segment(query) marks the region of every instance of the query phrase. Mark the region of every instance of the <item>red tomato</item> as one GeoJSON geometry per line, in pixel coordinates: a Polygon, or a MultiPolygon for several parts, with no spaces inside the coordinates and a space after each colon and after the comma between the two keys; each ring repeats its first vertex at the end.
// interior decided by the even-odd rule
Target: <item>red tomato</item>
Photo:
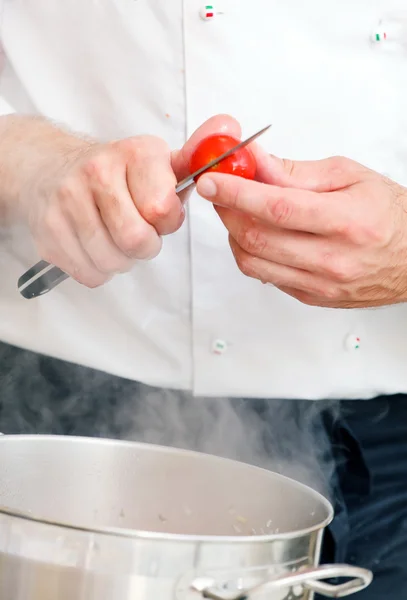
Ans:
{"type": "MultiPolygon", "coordinates": [[[[193,173],[238,144],[240,140],[232,136],[224,134],[214,134],[204,139],[198,144],[193,153],[190,160],[190,173],[193,173]]],[[[214,171],[222,173],[231,174],[248,179],[254,179],[256,171],[256,163],[254,155],[248,147],[242,147],[234,153],[206,172],[214,171]]]]}

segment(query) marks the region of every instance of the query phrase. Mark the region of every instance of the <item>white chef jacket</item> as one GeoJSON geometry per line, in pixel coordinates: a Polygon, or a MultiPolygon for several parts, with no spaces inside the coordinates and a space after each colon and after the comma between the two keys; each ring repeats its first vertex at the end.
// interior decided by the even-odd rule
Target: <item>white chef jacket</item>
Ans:
{"type": "MultiPolygon", "coordinates": [[[[272,122],[273,127],[260,141],[269,152],[295,159],[315,159],[344,154],[407,185],[407,55],[403,51],[387,52],[371,43],[370,34],[387,11],[404,8],[405,0],[229,0],[211,3],[215,17],[204,20],[205,3],[200,0],[0,0],[3,65],[0,82],[1,112],[38,113],[104,140],[147,133],[163,137],[174,148],[179,148],[196,128],[215,113],[229,113],[241,121],[246,136],[272,122]]],[[[407,392],[407,305],[370,310],[333,310],[306,306],[276,289],[244,276],[237,268],[228,245],[227,234],[211,204],[193,193],[189,201],[186,222],[178,233],[166,237],[159,258],[136,264],[129,274],[118,276],[101,288],[89,290],[70,279],[40,299],[26,300],[18,295],[16,279],[39,258],[27,233],[17,228],[0,231],[0,340],[22,347],[152,385],[191,390],[197,395],[287,398],[368,398],[381,393],[407,392]]]]}

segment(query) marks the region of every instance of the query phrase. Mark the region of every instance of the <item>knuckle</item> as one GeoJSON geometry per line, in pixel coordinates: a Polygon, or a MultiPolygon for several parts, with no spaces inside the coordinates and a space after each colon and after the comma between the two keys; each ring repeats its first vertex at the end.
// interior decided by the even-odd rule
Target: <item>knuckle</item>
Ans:
{"type": "Polygon", "coordinates": [[[326,285],[324,286],[323,286],[318,295],[322,298],[327,301],[337,301],[339,300],[341,296],[340,289],[338,286],[332,285],[326,285]]]}
{"type": "Polygon", "coordinates": [[[71,204],[76,195],[77,185],[77,179],[73,176],[69,176],[71,177],[67,177],[61,181],[57,191],[57,195],[58,199],[63,206],[71,204]]]}
{"type": "Polygon", "coordinates": [[[276,202],[267,202],[266,207],[266,212],[270,215],[273,222],[278,225],[282,225],[288,222],[292,215],[292,206],[287,200],[283,198],[279,198],[276,202]]]}
{"type": "Polygon", "coordinates": [[[114,153],[109,149],[104,149],[104,150],[86,160],[83,164],[82,169],[85,176],[88,180],[93,181],[104,186],[108,185],[111,177],[112,166],[114,162],[114,153]]]}
{"type": "Polygon", "coordinates": [[[357,276],[357,272],[353,264],[339,256],[333,254],[327,253],[324,258],[325,266],[325,271],[328,276],[335,281],[342,283],[350,282],[357,276]]]}
{"type": "Polygon", "coordinates": [[[335,237],[342,239],[347,239],[352,240],[357,234],[357,226],[353,223],[347,218],[343,218],[345,219],[335,221],[329,224],[328,229],[330,234],[335,237]]]}
{"type": "Polygon", "coordinates": [[[336,218],[331,218],[326,225],[327,233],[328,235],[342,239],[350,239],[355,229],[356,223],[353,214],[352,205],[354,201],[348,190],[343,190],[340,192],[340,202],[345,208],[341,214],[336,214],[336,218]]]}
{"type": "Polygon", "coordinates": [[[341,298],[341,292],[339,287],[334,285],[327,285],[326,282],[322,282],[318,285],[310,286],[306,289],[302,290],[295,290],[294,297],[303,304],[313,307],[323,306],[326,304],[330,304],[338,302],[341,298]]]}
{"type": "Polygon", "coordinates": [[[122,229],[120,237],[120,246],[126,256],[131,257],[136,255],[138,251],[148,243],[147,236],[137,227],[126,227],[122,229]]]}
{"type": "Polygon", "coordinates": [[[89,158],[85,161],[82,167],[84,174],[91,178],[93,178],[95,175],[98,176],[102,168],[102,164],[103,160],[100,154],[99,155],[89,158]]]}
{"type": "Polygon", "coordinates": [[[154,154],[158,152],[159,153],[166,154],[170,155],[170,148],[166,141],[159,137],[151,135],[146,135],[142,137],[144,145],[148,146],[154,154]]]}
{"type": "Polygon", "coordinates": [[[110,274],[124,272],[128,270],[131,265],[129,259],[125,258],[121,259],[107,255],[99,255],[95,257],[92,257],[92,261],[94,264],[97,270],[105,275],[110,274]]]}
{"type": "Polygon", "coordinates": [[[54,236],[61,237],[63,230],[63,219],[60,210],[55,206],[49,208],[43,216],[42,225],[48,233],[52,233],[54,236]]]}
{"type": "Polygon", "coordinates": [[[65,270],[73,279],[82,285],[89,288],[95,288],[99,287],[105,283],[110,280],[110,275],[102,273],[85,264],[81,263],[70,263],[65,270]]]}
{"type": "Polygon", "coordinates": [[[342,156],[334,156],[329,158],[323,162],[324,166],[324,178],[326,181],[326,187],[328,191],[336,190],[338,186],[338,181],[343,183],[349,179],[349,159],[342,156]]]}
{"type": "Polygon", "coordinates": [[[111,279],[108,277],[93,276],[85,285],[89,288],[94,289],[100,287],[106,283],[111,279]]]}
{"type": "Polygon", "coordinates": [[[312,306],[316,306],[318,305],[318,301],[316,297],[310,293],[301,290],[297,290],[291,295],[295,298],[300,302],[305,305],[312,306]]]}
{"type": "Polygon", "coordinates": [[[109,281],[110,277],[105,274],[99,273],[88,273],[77,270],[73,276],[74,279],[79,283],[91,289],[97,288],[109,281]]]}
{"type": "Polygon", "coordinates": [[[116,145],[119,149],[127,155],[131,155],[133,159],[135,158],[153,155],[166,153],[170,154],[170,149],[167,143],[161,138],[151,135],[143,135],[141,136],[136,136],[123,139],[117,142],[116,145]]]}
{"type": "Polygon", "coordinates": [[[390,243],[393,236],[393,227],[390,221],[385,218],[375,221],[354,224],[348,227],[344,236],[357,246],[362,246],[385,247],[390,243]]]}
{"type": "Polygon", "coordinates": [[[385,222],[381,222],[373,225],[365,227],[363,231],[364,237],[367,242],[379,247],[384,247],[388,245],[392,238],[392,228],[389,224],[385,222]]]}
{"type": "Polygon", "coordinates": [[[262,254],[267,247],[267,241],[265,237],[260,230],[251,224],[244,226],[240,229],[237,238],[237,242],[244,250],[250,254],[262,254]]]}
{"type": "Polygon", "coordinates": [[[127,226],[122,229],[120,237],[120,247],[124,254],[129,258],[147,259],[155,257],[158,253],[160,249],[155,243],[155,236],[148,229],[148,228],[137,225],[127,226]]]}
{"type": "Polygon", "coordinates": [[[256,278],[257,276],[253,259],[251,256],[245,253],[241,253],[236,257],[236,261],[240,271],[246,276],[249,277],[256,278]]]}
{"type": "Polygon", "coordinates": [[[176,214],[177,218],[180,211],[180,202],[178,198],[174,193],[162,197],[151,204],[146,210],[146,220],[151,223],[166,221],[172,218],[176,214]]]}
{"type": "Polygon", "coordinates": [[[140,137],[134,137],[132,138],[126,138],[115,143],[114,147],[122,154],[127,157],[131,155],[133,159],[138,159],[144,155],[144,150],[142,140],[140,137]]]}
{"type": "Polygon", "coordinates": [[[349,167],[349,159],[341,155],[331,156],[327,161],[327,166],[330,173],[335,174],[341,174],[346,171],[349,167]]]}

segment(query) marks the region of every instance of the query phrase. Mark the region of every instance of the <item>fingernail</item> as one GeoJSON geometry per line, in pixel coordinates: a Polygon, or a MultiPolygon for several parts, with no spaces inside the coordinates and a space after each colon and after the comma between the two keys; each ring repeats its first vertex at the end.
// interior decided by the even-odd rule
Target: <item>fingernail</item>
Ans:
{"type": "Polygon", "coordinates": [[[204,197],[209,198],[215,196],[217,191],[216,185],[212,178],[208,176],[202,176],[197,183],[197,190],[198,194],[204,197]]]}

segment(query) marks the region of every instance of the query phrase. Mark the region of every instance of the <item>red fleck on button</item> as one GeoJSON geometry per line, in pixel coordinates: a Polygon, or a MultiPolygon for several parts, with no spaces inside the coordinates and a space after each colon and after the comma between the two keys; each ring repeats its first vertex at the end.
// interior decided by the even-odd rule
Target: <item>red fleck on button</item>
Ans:
{"type": "Polygon", "coordinates": [[[203,6],[200,11],[200,15],[203,20],[212,20],[216,15],[223,14],[223,13],[216,10],[214,5],[210,4],[203,6]]]}
{"type": "Polygon", "coordinates": [[[360,349],[361,341],[360,337],[355,334],[351,334],[349,335],[348,335],[345,341],[345,346],[348,351],[353,351],[358,350],[360,349]]]}

